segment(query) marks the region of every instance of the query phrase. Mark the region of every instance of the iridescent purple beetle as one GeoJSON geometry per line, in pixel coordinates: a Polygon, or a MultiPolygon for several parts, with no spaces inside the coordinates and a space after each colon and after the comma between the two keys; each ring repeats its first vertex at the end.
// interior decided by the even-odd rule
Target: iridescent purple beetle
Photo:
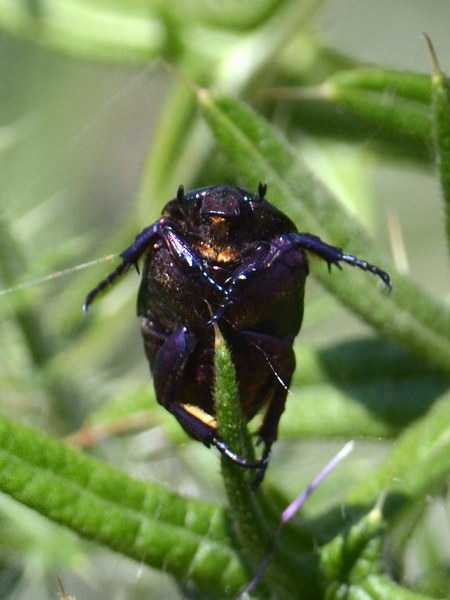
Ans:
{"type": "Polygon", "coordinates": [[[138,235],[132,245],[121,253],[122,263],[87,295],[84,307],[85,311],[100,292],[142,259],[143,267],[137,305],[145,351],[152,372],[158,402],[174,415],[187,433],[207,446],[215,446],[224,455],[239,466],[258,470],[256,484],[262,480],[269,461],[271,447],[277,436],[278,427],[295,367],[292,344],[302,324],[305,280],[308,274],[307,251],[338,267],[343,262],[378,275],[387,287],[392,288],[389,275],[377,267],[324,242],[316,236],[298,232],[293,222],[265,199],[266,185],[260,184],[257,195],[233,185],[224,184],[196,189],[186,193],[181,185],[176,197],[166,205],[159,220],[138,235]],[[250,460],[235,453],[218,433],[213,399],[214,363],[214,331],[213,324],[217,324],[231,351],[236,371],[242,410],[246,420],[251,420],[260,409],[266,407],[258,435],[264,446],[260,460],[250,460]]]}

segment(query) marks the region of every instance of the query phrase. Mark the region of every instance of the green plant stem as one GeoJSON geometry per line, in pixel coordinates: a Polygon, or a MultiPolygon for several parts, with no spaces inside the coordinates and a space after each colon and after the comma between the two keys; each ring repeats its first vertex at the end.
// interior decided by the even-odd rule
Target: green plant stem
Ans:
{"type": "Polygon", "coordinates": [[[444,204],[447,244],[448,250],[450,254],[450,84],[447,78],[441,70],[439,64],[438,59],[430,39],[426,36],[433,62],[433,73],[431,81],[432,89],[432,111],[434,142],[437,168],[439,173],[444,204]]]}
{"type": "MultiPolygon", "coordinates": [[[[270,546],[274,532],[270,526],[272,521],[259,496],[251,487],[251,482],[255,475],[234,464],[226,458],[222,456],[222,471],[228,499],[229,511],[242,552],[248,563],[256,570],[270,546]]],[[[220,433],[234,451],[242,456],[252,459],[251,443],[247,433],[240,406],[235,371],[229,351],[217,328],[215,351],[215,404],[220,433]]],[[[263,582],[270,582],[270,589],[278,590],[281,598],[298,598],[299,593],[303,593],[305,598],[310,598],[315,585],[311,583],[317,575],[312,567],[314,563],[304,556],[294,556],[285,550],[274,555],[263,582]]]]}

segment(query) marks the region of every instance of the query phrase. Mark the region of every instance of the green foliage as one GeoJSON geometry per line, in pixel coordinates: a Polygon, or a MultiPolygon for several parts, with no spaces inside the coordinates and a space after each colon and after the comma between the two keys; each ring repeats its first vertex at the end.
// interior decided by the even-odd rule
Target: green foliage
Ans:
{"type": "Polygon", "coordinates": [[[3,491],[58,523],[64,524],[88,539],[94,539],[132,558],[166,570],[206,595],[213,589],[216,597],[222,598],[229,586],[243,585],[245,575],[236,554],[228,545],[225,515],[219,507],[185,499],[160,487],[136,481],[117,471],[35,431],[3,419],[1,423],[1,474],[3,491]]]}
{"type": "MultiPolygon", "coordinates": [[[[383,164],[401,172],[404,180],[437,164],[445,207],[438,223],[449,240],[449,83],[435,55],[433,76],[368,65],[331,47],[310,20],[325,9],[321,0],[184,1],[68,0],[0,0],[1,47],[23,70],[5,60],[5,92],[0,100],[6,118],[0,125],[1,178],[0,265],[2,323],[0,453],[1,514],[0,597],[43,599],[54,592],[59,574],[69,595],[84,597],[235,598],[251,579],[267,550],[287,499],[301,492],[329,456],[334,443],[356,437],[372,456],[349,459],[317,492],[294,523],[286,526],[254,598],[353,598],[409,600],[448,596],[450,589],[444,525],[435,534],[430,513],[445,502],[450,468],[450,308],[397,258],[402,236],[393,234],[394,266],[385,259],[387,243],[378,236],[370,181],[360,177],[383,164]],[[132,317],[136,280],[120,285],[96,303],[88,317],[81,317],[82,297],[111,267],[111,258],[90,270],[78,264],[124,248],[136,232],[153,221],[181,181],[186,188],[231,180],[253,190],[261,180],[268,184],[268,198],[291,216],[299,227],[387,269],[395,286],[390,294],[372,277],[347,267],[330,275],[325,265],[311,259],[311,271],[328,296],[308,282],[307,320],[296,350],[298,367],[266,480],[256,494],[251,488],[252,475],[222,460],[222,480],[218,475],[218,453],[189,442],[175,421],[155,403],[132,317]],[[144,75],[152,80],[139,101],[142,112],[156,115],[152,134],[141,133],[142,178],[130,175],[136,202],[126,202],[114,188],[130,167],[134,142],[115,138],[121,117],[107,111],[144,75]],[[89,118],[90,89],[103,77],[121,79],[119,91],[108,83],[97,115],[89,118]],[[120,167],[102,162],[106,147],[120,143],[120,167]],[[27,284],[73,265],[77,268],[52,284],[27,284]],[[177,588],[154,578],[156,570],[172,576],[177,588]],[[118,568],[110,550],[134,560],[118,568]],[[38,513],[55,525],[52,534],[40,527],[38,513]],[[60,524],[94,545],[60,534],[60,524]],[[351,153],[351,168],[330,157],[351,153]],[[72,147],[85,135],[90,142],[77,154],[72,147]],[[346,206],[331,184],[342,180],[346,206]],[[69,448],[63,437],[70,433],[69,441],[92,451],[69,448]],[[135,78],[119,69],[141,68],[135,78]],[[95,577],[86,574],[88,561],[95,565],[95,577]],[[355,315],[367,325],[362,329],[348,315],[355,315]],[[145,428],[151,432],[142,437],[130,433],[145,428]],[[151,567],[136,581],[141,565],[151,567]],[[320,457],[309,466],[305,454],[320,457]],[[141,438],[150,445],[142,457],[141,438]]],[[[251,457],[254,448],[240,414],[233,364],[221,339],[216,340],[216,397],[220,430],[236,451],[251,457]]],[[[415,253],[427,259],[426,272],[443,280],[448,258],[432,230],[415,253]]],[[[127,104],[125,128],[131,127],[136,107],[127,104]]]]}
{"type": "Polygon", "coordinates": [[[432,113],[435,153],[439,171],[442,187],[442,191],[446,216],[446,227],[447,239],[450,240],[450,134],[450,87],[447,78],[440,68],[436,54],[431,41],[427,36],[427,40],[429,47],[433,62],[432,91],[432,113]]]}

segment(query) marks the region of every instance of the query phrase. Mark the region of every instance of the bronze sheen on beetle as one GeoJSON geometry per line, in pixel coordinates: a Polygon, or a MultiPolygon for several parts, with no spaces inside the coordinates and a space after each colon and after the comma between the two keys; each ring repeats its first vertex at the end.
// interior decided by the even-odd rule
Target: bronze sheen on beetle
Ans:
{"type": "Polygon", "coordinates": [[[387,287],[392,288],[389,275],[377,267],[324,242],[312,234],[298,232],[293,222],[265,199],[266,185],[260,184],[257,195],[233,185],[223,184],[193,190],[186,194],[180,185],[176,197],[165,206],[160,219],[142,231],[131,245],[121,253],[122,263],[87,295],[84,307],[85,312],[98,294],[142,259],[143,265],[137,305],[145,351],[153,375],[157,401],[173,414],[187,433],[207,446],[215,445],[221,453],[241,467],[257,469],[256,485],[262,480],[269,461],[271,447],[277,436],[278,424],[284,408],[295,365],[292,344],[302,324],[305,280],[308,274],[307,251],[326,261],[329,267],[346,263],[379,276],[387,287]],[[258,435],[264,446],[260,460],[250,460],[235,453],[218,433],[213,396],[214,366],[214,331],[213,324],[217,324],[230,349],[235,367],[242,411],[247,422],[264,407],[264,416],[258,435]]]}

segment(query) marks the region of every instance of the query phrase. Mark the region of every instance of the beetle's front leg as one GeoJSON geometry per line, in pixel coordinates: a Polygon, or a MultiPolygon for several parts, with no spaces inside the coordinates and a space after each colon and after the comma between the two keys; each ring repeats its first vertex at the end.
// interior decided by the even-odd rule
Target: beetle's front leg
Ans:
{"type": "Polygon", "coordinates": [[[249,279],[253,275],[259,272],[264,267],[269,255],[270,247],[269,243],[265,242],[260,242],[250,257],[237,268],[226,282],[226,287],[224,291],[223,300],[208,322],[208,326],[218,322],[223,315],[229,304],[235,300],[237,295],[236,293],[240,285],[249,279]]]}
{"type": "Polygon", "coordinates": [[[164,242],[169,251],[180,266],[189,271],[190,275],[196,275],[205,280],[223,294],[227,295],[227,291],[210,276],[201,258],[195,253],[187,242],[177,233],[175,225],[169,219],[163,218],[151,226],[146,228],[136,237],[134,242],[120,254],[123,262],[105,278],[99,282],[95,288],[89,292],[83,305],[83,311],[88,312],[89,307],[99,293],[112,284],[122,275],[126,273],[133,265],[137,267],[137,263],[144,253],[158,241],[164,242]]]}
{"type": "Polygon", "coordinates": [[[139,260],[146,250],[150,247],[161,237],[163,229],[168,219],[161,219],[151,226],[146,228],[140,233],[136,237],[134,242],[120,254],[122,261],[114,271],[107,275],[107,277],[100,281],[88,294],[83,305],[83,311],[88,312],[89,307],[99,293],[112,284],[122,275],[126,273],[133,265],[137,266],[139,260]]]}
{"type": "Polygon", "coordinates": [[[172,226],[168,225],[164,231],[164,237],[168,250],[180,266],[186,270],[191,278],[193,276],[207,281],[210,285],[223,294],[228,298],[228,291],[217,282],[210,275],[204,264],[204,260],[192,249],[192,245],[180,236],[172,226]]]}
{"type": "Polygon", "coordinates": [[[307,233],[296,233],[285,234],[284,237],[290,240],[298,246],[306,250],[315,254],[326,261],[330,267],[333,264],[339,267],[341,261],[369,272],[380,277],[390,291],[392,288],[392,283],[389,274],[378,267],[366,261],[352,255],[344,253],[340,248],[330,245],[324,242],[317,236],[307,233]]]}

